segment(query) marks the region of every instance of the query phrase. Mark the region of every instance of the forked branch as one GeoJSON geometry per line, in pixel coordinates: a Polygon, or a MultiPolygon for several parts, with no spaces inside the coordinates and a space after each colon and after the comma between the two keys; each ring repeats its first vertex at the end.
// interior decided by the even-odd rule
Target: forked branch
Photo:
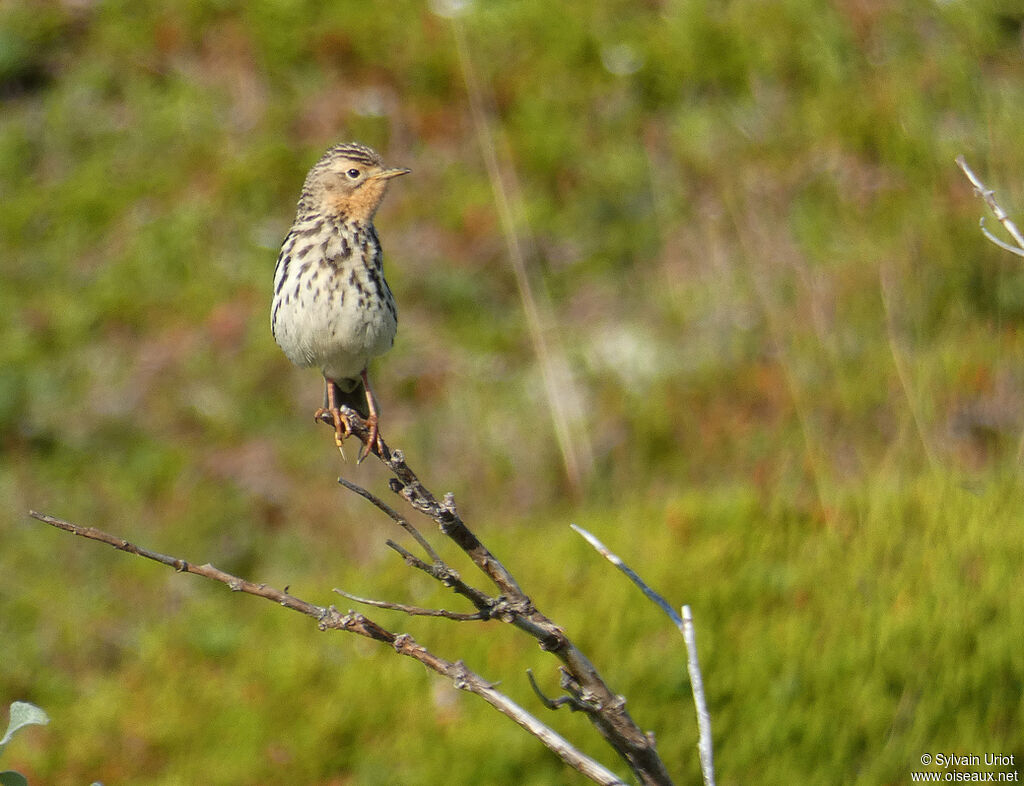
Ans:
{"type": "Polygon", "coordinates": [[[624,782],[601,764],[581,753],[566,740],[499,691],[490,683],[467,668],[461,660],[449,661],[429,651],[408,635],[391,632],[365,616],[351,611],[344,614],[333,606],[319,606],[265,584],[258,584],[223,571],[208,563],[200,565],[138,546],[122,538],[92,527],[81,526],[47,514],[31,511],[29,515],[60,530],[111,545],[119,550],[164,564],[180,572],[187,572],[223,583],[232,590],[265,598],[316,620],[319,629],[345,631],[391,645],[398,654],[415,659],[433,671],[447,678],[456,688],[476,694],[538,738],[567,764],[595,782],[609,786],[622,786],[624,782]]]}
{"type": "Polygon", "coordinates": [[[703,680],[698,657],[695,631],[690,607],[686,604],[682,608],[682,616],[676,613],[674,609],[661,595],[656,592],[616,554],[611,551],[597,538],[588,531],[571,523],[571,528],[583,537],[597,551],[633,581],[647,597],[664,611],[676,625],[683,637],[687,653],[687,666],[696,709],[699,736],[698,747],[705,786],[715,786],[711,722],[703,687],[703,680]]]}
{"type": "MultiPolygon", "coordinates": [[[[573,643],[562,629],[538,609],[520,587],[510,572],[479,540],[464,523],[450,493],[441,501],[425,487],[407,463],[401,450],[391,450],[382,440],[381,449],[374,445],[371,450],[394,476],[388,483],[393,492],[401,496],[416,510],[432,519],[442,533],[454,542],[495,585],[500,593],[493,615],[533,636],[542,648],[559,658],[582,706],[588,709],[587,716],[607,742],[619,753],[643,784],[671,784],[671,779],[657,752],[653,735],[642,731],[627,712],[625,698],[612,691],[588,659],[573,643]]],[[[361,417],[353,409],[343,408],[351,433],[366,445],[370,431],[361,417]]],[[[324,424],[333,425],[326,413],[322,418],[324,424]]]]}
{"type": "Polygon", "coordinates": [[[986,186],[967,164],[965,158],[961,155],[956,158],[956,163],[974,187],[976,193],[982,197],[997,219],[1013,239],[1016,245],[1009,244],[993,235],[985,226],[983,217],[980,221],[980,227],[982,232],[992,243],[1013,254],[1024,257],[1024,236],[995,199],[994,192],[986,186]]]}
{"type": "MultiPolygon", "coordinates": [[[[664,786],[672,782],[656,750],[653,734],[643,733],[625,709],[625,698],[612,692],[591,663],[559,626],[537,609],[510,572],[465,525],[450,493],[440,499],[426,488],[406,462],[402,451],[390,449],[382,439],[374,441],[371,450],[393,475],[388,486],[417,511],[432,519],[442,534],[456,544],[497,589],[496,596],[470,585],[448,566],[412,524],[370,492],[343,478],[340,484],[369,501],[410,533],[428,559],[422,560],[394,542],[387,542],[410,566],[423,571],[470,602],[477,612],[463,613],[364,598],[342,593],[354,601],[415,615],[432,615],[462,621],[497,619],[517,627],[535,639],[543,650],[553,653],[562,663],[562,686],[570,698],[553,701],[555,706],[564,703],[584,712],[602,736],[624,760],[642,784],[664,786]]],[[[543,741],[570,766],[600,784],[619,784],[619,777],[578,750],[462,664],[435,655],[405,635],[391,632],[361,614],[339,612],[334,606],[320,607],[284,592],[228,574],[209,564],[199,565],[144,549],[116,536],[33,511],[32,516],[58,528],[187,572],[222,582],[234,590],[260,596],[316,619],[320,628],[345,630],[390,644],[399,653],[415,659],[451,680],[459,688],[476,694],[543,741]]],[[[350,433],[366,444],[371,434],[365,421],[354,411],[343,407],[350,433]]],[[[333,428],[333,423],[326,414],[323,421],[333,428]]]]}

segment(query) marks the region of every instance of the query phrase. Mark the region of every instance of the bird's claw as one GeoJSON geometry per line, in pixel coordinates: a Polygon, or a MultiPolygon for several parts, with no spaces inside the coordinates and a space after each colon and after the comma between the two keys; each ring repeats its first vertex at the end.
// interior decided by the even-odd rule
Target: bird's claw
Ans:
{"type": "Polygon", "coordinates": [[[320,407],[314,415],[314,420],[321,421],[324,415],[330,414],[335,430],[334,436],[336,445],[343,459],[347,461],[344,451],[343,444],[344,439],[353,433],[347,418],[342,414],[338,408],[333,408],[329,409],[320,407]]]}
{"type": "Polygon", "coordinates": [[[362,463],[369,455],[373,447],[380,454],[382,450],[381,446],[382,442],[379,434],[378,421],[377,415],[371,415],[365,420],[369,431],[367,439],[357,458],[357,465],[362,463]]]}

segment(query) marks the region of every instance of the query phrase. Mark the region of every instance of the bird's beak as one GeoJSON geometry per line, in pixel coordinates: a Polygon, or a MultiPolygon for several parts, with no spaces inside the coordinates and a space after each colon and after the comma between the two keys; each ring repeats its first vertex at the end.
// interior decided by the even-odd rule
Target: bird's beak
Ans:
{"type": "Polygon", "coordinates": [[[385,180],[410,173],[412,170],[405,168],[394,168],[390,169],[386,169],[372,176],[375,180],[385,180]]]}

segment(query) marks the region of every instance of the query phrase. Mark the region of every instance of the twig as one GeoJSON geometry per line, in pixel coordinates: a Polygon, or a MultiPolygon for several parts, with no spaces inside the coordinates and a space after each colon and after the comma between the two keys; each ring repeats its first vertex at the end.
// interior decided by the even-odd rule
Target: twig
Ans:
{"type": "MultiPolygon", "coordinates": [[[[990,241],[1002,249],[1019,256],[1024,257],[1024,237],[996,200],[993,191],[987,188],[967,164],[962,154],[955,159],[957,164],[974,187],[975,191],[984,199],[996,217],[1015,241],[1017,246],[1013,246],[997,238],[985,227],[984,218],[980,218],[979,225],[984,236],[990,241]]],[[[1019,462],[1024,456],[1024,432],[1018,442],[1017,458],[1019,462]]]]}
{"type": "MultiPolygon", "coordinates": [[[[376,444],[371,447],[371,452],[381,460],[395,476],[389,483],[391,489],[405,499],[414,509],[431,518],[437,523],[442,533],[451,538],[496,585],[504,594],[523,594],[513,577],[462,522],[451,499],[447,497],[443,504],[425,487],[405,462],[404,453],[397,449],[393,451],[384,443],[383,439],[377,439],[384,448],[382,456],[376,444]]],[[[369,430],[364,419],[352,409],[343,408],[352,434],[365,444],[369,437],[369,430]]],[[[332,427],[333,423],[329,413],[324,413],[319,420],[332,427]]]]}
{"type": "Polygon", "coordinates": [[[654,741],[637,726],[626,710],[624,699],[612,692],[586,656],[574,645],[561,628],[535,608],[506,567],[491,554],[462,521],[450,493],[441,504],[406,464],[402,451],[386,451],[390,457],[382,460],[395,475],[397,480],[391,483],[393,489],[402,496],[416,509],[434,519],[441,531],[465,552],[470,558],[498,587],[506,599],[504,620],[533,636],[543,649],[556,655],[589,694],[594,697],[601,710],[587,715],[604,738],[626,761],[643,784],[671,784],[671,778],[657,753],[654,741]]]}
{"type": "Polygon", "coordinates": [[[550,710],[556,710],[564,705],[568,705],[571,711],[577,711],[594,712],[594,708],[582,702],[576,697],[572,695],[565,695],[555,699],[551,699],[542,692],[535,679],[531,669],[527,669],[526,673],[531,686],[540,701],[550,710]]]}
{"type": "Polygon", "coordinates": [[[489,618],[489,614],[485,612],[466,613],[454,612],[443,609],[433,609],[386,601],[371,599],[358,596],[334,587],[334,592],[355,602],[373,607],[400,611],[411,616],[430,616],[462,621],[485,620],[489,618]]]}
{"type": "Polygon", "coordinates": [[[306,602],[287,593],[268,586],[247,581],[220,570],[208,563],[199,565],[138,546],[124,539],[91,527],[84,527],[34,510],[29,512],[30,516],[54,527],[76,535],[108,544],[119,550],[167,565],[179,572],[186,572],[224,583],[233,591],[239,591],[265,598],[318,620],[322,630],[328,627],[346,627],[338,623],[342,616],[334,609],[317,606],[306,602]]]}
{"type": "Polygon", "coordinates": [[[698,746],[703,779],[706,786],[715,786],[711,721],[703,688],[703,682],[699,664],[694,627],[689,605],[682,607],[682,616],[676,613],[673,607],[659,594],[652,589],[620,558],[606,547],[601,541],[588,531],[574,524],[570,524],[571,528],[585,539],[594,548],[633,581],[645,595],[663,610],[670,617],[682,634],[687,651],[687,660],[692,692],[695,703],[699,735],[698,746]]]}
{"type": "Polygon", "coordinates": [[[494,598],[464,582],[455,570],[442,561],[427,564],[393,541],[389,540],[385,544],[400,554],[408,565],[426,573],[456,593],[466,598],[476,607],[479,612],[486,614],[486,618],[491,618],[495,607],[499,605],[499,599],[494,598]]]}
{"type": "Polygon", "coordinates": [[[365,498],[391,518],[410,534],[424,550],[427,555],[436,563],[440,563],[441,559],[437,553],[423,535],[406,519],[372,493],[360,486],[342,477],[338,477],[338,483],[357,494],[365,498]]]}
{"type": "Polygon", "coordinates": [[[118,549],[171,567],[180,572],[187,572],[224,583],[232,590],[266,598],[315,619],[320,630],[342,630],[390,644],[398,654],[412,658],[449,679],[456,688],[476,694],[539,739],[567,764],[597,783],[609,786],[624,786],[624,782],[607,768],[579,751],[566,740],[499,691],[493,685],[467,668],[462,661],[449,661],[429,651],[410,636],[389,631],[363,615],[352,612],[343,614],[333,606],[326,607],[318,606],[264,584],[257,584],[217,569],[210,564],[198,565],[137,546],[124,539],[95,528],[81,526],[47,514],[31,511],[29,515],[40,521],[67,532],[111,545],[118,549]]]}
{"type": "MultiPolygon", "coordinates": [[[[441,502],[425,487],[407,463],[402,450],[392,450],[381,440],[370,449],[393,474],[388,486],[416,510],[434,520],[442,534],[452,540],[497,587],[501,595],[493,611],[495,616],[527,633],[536,639],[542,649],[556,655],[580,688],[581,694],[594,703],[597,711],[587,714],[595,728],[626,762],[644,786],[672,784],[671,778],[658,754],[653,736],[642,731],[626,710],[625,699],[612,691],[587,657],[577,648],[560,627],[536,608],[507,568],[491,553],[462,520],[451,494],[446,494],[441,502]]],[[[370,435],[365,420],[353,410],[346,408],[345,413],[351,433],[365,444],[370,435]]],[[[328,426],[333,424],[327,414],[321,418],[328,426]]]]}
{"type": "Polygon", "coordinates": [[[974,187],[975,191],[982,197],[997,219],[1015,241],[1016,246],[1011,245],[997,238],[985,227],[983,217],[980,222],[980,228],[985,237],[1001,248],[1016,255],[1024,257],[1024,236],[995,199],[994,192],[988,189],[968,165],[963,155],[956,157],[956,163],[974,187]]]}
{"type": "Polygon", "coordinates": [[[591,546],[632,580],[641,590],[644,594],[664,611],[681,630],[683,622],[672,606],[661,596],[653,590],[627,565],[590,532],[576,525],[571,523],[569,527],[582,536],[591,546]]]}
{"type": "Polygon", "coordinates": [[[715,780],[711,731],[711,720],[704,693],[702,675],[699,663],[695,630],[690,606],[685,604],[682,608],[682,617],[683,623],[682,632],[688,655],[688,668],[696,709],[699,734],[698,746],[703,778],[706,786],[714,786],[715,780]]]}

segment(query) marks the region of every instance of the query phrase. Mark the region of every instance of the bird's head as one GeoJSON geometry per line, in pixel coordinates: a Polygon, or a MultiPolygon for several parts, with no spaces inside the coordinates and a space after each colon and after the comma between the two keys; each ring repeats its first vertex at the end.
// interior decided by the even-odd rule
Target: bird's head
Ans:
{"type": "Polygon", "coordinates": [[[379,154],[370,148],[355,142],[338,145],[329,149],[310,171],[304,185],[300,207],[305,203],[307,208],[334,215],[341,215],[358,222],[371,222],[383,198],[390,179],[411,172],[405,168],[386,168],[379,154]]]}

